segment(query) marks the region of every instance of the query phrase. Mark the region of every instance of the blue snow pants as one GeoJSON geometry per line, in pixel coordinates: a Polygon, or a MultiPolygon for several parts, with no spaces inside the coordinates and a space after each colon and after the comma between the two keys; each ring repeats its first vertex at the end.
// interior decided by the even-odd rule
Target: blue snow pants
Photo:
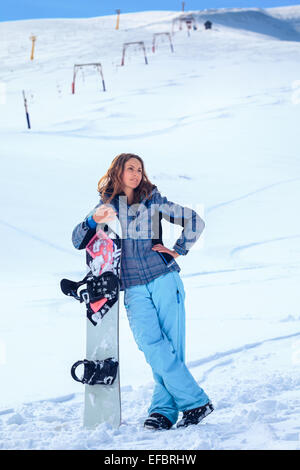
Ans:
{"type": "Polygon", "coordinates": [[[163,414],[174,424],[178,418],[179,411],[189,410],[203,405],[210,401],[208,397],[192,376],[185,364],[185,310],[184,305],[185,293],[182,281],[178,273],[174,271],[160,276],[146,284],[134,286],[125,289],[124,296],[124,302],[130,326],[139,349],[144,353],[146,360],[150,365],[152,369],[155,385],[151,404],[148,410],[149,415],[154,412],[163,414]]]}

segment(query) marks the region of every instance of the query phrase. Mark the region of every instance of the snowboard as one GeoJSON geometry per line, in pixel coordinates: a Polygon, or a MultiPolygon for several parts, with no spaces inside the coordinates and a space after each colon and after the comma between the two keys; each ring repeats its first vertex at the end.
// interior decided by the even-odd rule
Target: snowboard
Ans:
{"type": "Polygon", "coordinates": [[[61,280],[61,289],[65,295],[71,296],[85,304],[86,310],[86,359],[77,361],[71,368],[71,375],[77,381],[85,385],[83,422],[85,427],[92,428],[107,421],[114,429],[119,427],[121,420],[121,407],[119,361],[119,301],[121,254],[121,228],[117,217],[115,220],[97,229],[96,233],[86,246],[86,259],[88,272],[84,279],[78,282],[65,279],[61,280]],[[78,371],[83,368],[83,374],[81,378],[78,377],[78,371]]]}

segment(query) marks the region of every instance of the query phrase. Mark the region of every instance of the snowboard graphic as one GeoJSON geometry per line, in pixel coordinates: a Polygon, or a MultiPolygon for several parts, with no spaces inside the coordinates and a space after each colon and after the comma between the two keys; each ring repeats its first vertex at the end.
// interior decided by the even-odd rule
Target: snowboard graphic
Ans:
{"type": "Polygon", "coordinates": [[[86,333],[86,359],[78,361],[72,366],[71,373],[74,379],[85,384],[84,427],[92,428],[104,422],[109,422],[115,429],[120,425],[121,413],[119,362],[119,295],[121,256],[121,228],[119,222],[116,218],[114,221],[98,230],[86,247],[86,256],[89,272],[82,281],[76,282],[64,279],[60,282],[63,293],[85,303],[87,316],[86,333]],[[82,369],[83,365],[83,375],[79,379],[76,368],[82,369]]]}

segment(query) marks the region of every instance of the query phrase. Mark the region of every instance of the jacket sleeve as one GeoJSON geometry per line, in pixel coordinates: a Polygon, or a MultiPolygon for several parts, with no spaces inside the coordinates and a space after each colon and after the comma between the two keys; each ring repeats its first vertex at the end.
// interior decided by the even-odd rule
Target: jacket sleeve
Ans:
{"type": "Polygon", "coordinates": [[[96,205],[94,209],[86,216],[84,220],[75,227],[72,234],[72,242],[75,248],[81,250],[79,249],[84,249],[95,234],[97,225],[91,218],[95,211],[103,203],[101,202],[96,205]]]}
{"type": "Polygon", "coordinates": [[[157,205],[157,207],[163,218],[172,223],[183,226],[183,229],[181,235],[176,242],[173,248],[179,255],[186,255],[191,248],[199,238],[203,231],[205,226],[205,223],[201,217],[193,210],[187,207],[180,206],[180,205],[170,201],[165,197],[161,196],[160,192],[156,192],[153,203],[157,205]]]}

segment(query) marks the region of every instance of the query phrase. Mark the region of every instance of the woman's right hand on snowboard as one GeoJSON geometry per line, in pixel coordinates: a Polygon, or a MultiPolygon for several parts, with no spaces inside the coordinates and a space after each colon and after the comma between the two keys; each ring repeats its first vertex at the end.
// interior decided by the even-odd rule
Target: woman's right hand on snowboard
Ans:
{"type": "Polygon", "coordinates": [[[104,223],[114,220],[117,214],[111,206],[107,205],[104,204],[97,208],[94,214],[93,213],[93,218],[94,220],[97,224],[104,223]]]}

